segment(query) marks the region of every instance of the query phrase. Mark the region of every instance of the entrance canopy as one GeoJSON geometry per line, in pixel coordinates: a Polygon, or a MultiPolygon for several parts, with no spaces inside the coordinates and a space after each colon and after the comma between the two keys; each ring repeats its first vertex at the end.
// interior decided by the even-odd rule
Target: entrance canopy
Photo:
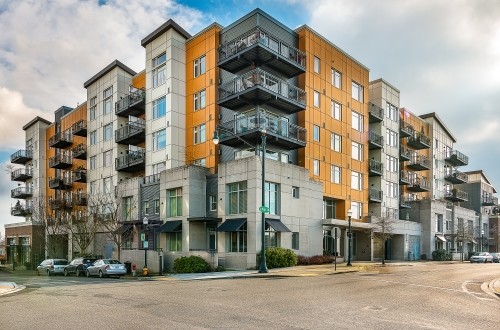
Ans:
{"type": "Polygon", "coordinates": [[[292,231],[278,219],[265,219],[266,224],[267,224],[271,227],[277,232],[288,232],[292,231]]]}
{"type": "Polygon", "coordinates": [[[222,232],[234,232],[239,230],[243,224],[245,224],[247,220],[246,218],[238,218],[234,219],[228,219],[220,225],[217,229],[217,231],[222,232]]]}

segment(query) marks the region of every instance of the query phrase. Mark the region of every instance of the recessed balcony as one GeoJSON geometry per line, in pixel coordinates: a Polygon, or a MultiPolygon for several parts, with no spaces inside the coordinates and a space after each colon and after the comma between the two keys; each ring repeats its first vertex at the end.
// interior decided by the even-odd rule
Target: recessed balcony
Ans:
{"type": "Polygon", "coordinates": [[[453,170],[446,174],[445,175],[444,179],[449,182],[453,184],[460,184],[468,182],[468,175],[465,173],[455,170],[453,170]]]}
{"type": "Polygon", "coordinates": [[[408,161],[411,159],[412,155],[412,151],[405,146],[401,144],[400,147],[400,162],[404,161],[408,161]]]}
{"type": "Polygon", "coordinates": [[[59,154],[57,155],[49,158],[49,167],[52,168],[60,169],[64,169],[68,168],[72,166],[72,158],[70,155],[66,154],[59,154]]]}
{"type": "Polygon", "coordinates": [[[63,190],[71,189],[72,185],[72,183],[71,179],[64,177],[49,177],[48,181],[48,185],[50,189],[63,190]]]}
{"type": "Polygon", "coordinates": [[[50,137],[48,143],[49,147],[57,148],[61,149],[65,148],[69,146],[73,143],[73,139],[72,134],[68,133],[70,132],[64,131],[66,132],[60,132],[50,137]]]}
{"type": "Polygon", "coordinates": [[[381,176],[383,173],[383,163],[374,159],[370,159],[369,164],[369,176],[381,176]]]}
{"type": "Polygon", "coordinates": [[[115,170],[125,172],[132,173],[146,170],[145,169],[145,151],[128,151],[128,154],[119,157],[115,159],[115,170]]]}
{"type": "Polygon", "coordinates": [[[26,167],[28,168],[20,168],[16,169],[11,172],[11,181],[15,181],[24,182],[27,180],[32,178],[32,171],[31,167],[26,167]]]}
{"type": "Polygon", "coordinates": [[[375,132],[370,130],[369,133],[369,149],[372,150],[377,149],[381,149],[383,146],[383,136],[375,132]]]}
{"type": "Polygon", "coordinates": [[[290,150],[305,147],[306,143],[306,138],[307,130],[301,127],[290,123],[286,117],[281,117],[269,112],[263,111],[254,111],[239,115],[236,119],[220,124],[219,134],[220,144],[227,145],[233,147],[240,147],[245,145],[242,139],[253,145],[261,144],[262,129],[266,131],[267,144],[277,146],[284,149],[290,150]]]}
{"type": "Polygon", "coordinates": [[[87,145],[82,143],[80,144],[79,144],[75,147],[71,149],[72,155],[73,158],[76,159],[86,160],[87,158],[87,145]]]}
{"type": "Polygon", "coordinates": [[[484,206],[493,206],[498,205],[498,198],[494,196],[490,195],[483,195],[481,205],[484,206]]]}
{"type": "Polygon", "coordinates": [[[86,170],[84,169],[77,169],[73,171],[72,176],[72,181],[75,182],[85,183],[86,181],[86,170]]]}
{"type": "Polygon", "coordinates": [[[87,200],[87,194],[83,192],[78,192],[74,197],[73,195],[73,200],[75,205],[80,206],[86,206],[88,201],[87,200]]]}
{"type": "Polygon", "coordinates": [[[11,192],[11,196],[12,198],[25,199],[32,196],[32,192],[31,188],[27,187],[17,187],[19,188],[12,189],[11,192]]]}
{"type": "Polygon", "coordinates": [[[375,188],[370,188],[369,193],[369,202],[381,203],[383,199],[383,191],[375,188]]]}
{"type": "Polygon", "coordinates": [[[429,159],[425,156],[416,154],[412,156],[410,160],[406,163],[407,167],[416,171],[418,171],[429,170],[431,167],[431,163],[429,159]]]}
{"type": "Polygon", "coordinates": [[[115,142],[117,143],[129,145],[137,145],[145,141],[145,120],[139,119],[136,121],[130,122],[121,127],[115,131],[115,142]]]}
{"type": "Polygon", "coordinates": [[[115,103],[115,115],[127,118],[131,116],[137,117],[145,113],[145,91],[141,89],[142,90],[137,90],[122,98],[115,103]]]}
{"type": "Polygon", "coordinates": [[[414,175],[413,176],[413,172],[404,171],[400,171],[400,175],[399,180],[400,185],[409,185],[411,182],[414,175]]]}
{"type": "Polygon", "coordinates": [[[460,190],[456,188],[454,188],[450,191],[445,192],[445,194],[444,198],[449,201],[454,202],[464,202],[468,201],[468,193],[464,191],[460,190]]]}
{"type": "Polygon", "coordinates": [[[277,37],[260,28],[256,28],[220,46],[218,51],[219,55],[218,66],[226,71],[233,73],[239,72],[253,64],[255,65],[268,67],[288,77],[294,77],[306,71],[306,54],[294,47],[286,43],[277,37]]]}
{"type": "Polygon", "coordinates": [[[415,133],[411,136],[407,138],[407,145],[412,148],[418,150],[431,148],[431,143],[430,138],[423,133],[421,132],[413,132],[415,133]]]}
{"type": "Polygon", "coordinates": [[[409,185],[407,185],[407,189],[408,191],[417,192],[425,192],[430,190],[430,183],[426,177],[417,176],[412,178],[409,185]]]}
{"type": "Polygon", "coordinates": [[[20,216],[25,217],[31,215],[33,212],[32,206],[29,205],[17,204],[15,206],[11,207],[11,215],[14,216],[20,216]]]}
{"type": "Polygon", "coordinates": [[[454,166],[463,166],[468,165],[468,157],[460,152],[456,150],[451,150],[446,156],[444,161],[454,166]]]}
{"type": "Polygon", "coordinates": [[[223,82],[219,89],[218,105],[235,110],[257,104],[267,104],[284,112],[290,114],[305,110],[306,106],[306,95],[305,91],[293,85],[287,81],[279,78],[261,69],[257,68],[241,75],[235,77],[229,81],[223,82]]]}
{"type": "Polygon", "coordinates": [[[73,135],[75,135],[85,137],[87,136],[87,121],[85,120],[80,120],[73,124],[73,135]]]}
{"type": "Polygon", "coordinates": [[[375,123],[383,121],[384,115],[384,109],[372,103],[370,103],[369,116],[369,123],[375,123]]]}
{"type": "Polygon", "coordinates": [[[399,207],[402,208],[411,208],[411,201],[409,197],[405,196],[400,196],[399,203],[399,207]]]}
{"type": "Polygon", "coordinates": [[[408,124],[403,121],[400,121],[400,138],[405,138],[414,135],[414,129],[412,125],[408,124]]]}
{"type": "Polygon", "coordinates": [[[32,160],[32,150],[18,150],[18,151],[12,154],[10,158],[11,159],[11,163],[19,164],[23,165],[32,160]]]}

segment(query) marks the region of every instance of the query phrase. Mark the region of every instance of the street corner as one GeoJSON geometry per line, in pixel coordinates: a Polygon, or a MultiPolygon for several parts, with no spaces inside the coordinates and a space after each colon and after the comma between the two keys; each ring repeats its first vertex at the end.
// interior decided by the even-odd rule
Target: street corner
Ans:
{"type": "Polygon", "coordinates": [[[25,287],[24,285],[17,285],[16,283],[12,282],[0,282],[0,296],[1,296],[14,293],[22,290],[26,288],[25,287]]]}

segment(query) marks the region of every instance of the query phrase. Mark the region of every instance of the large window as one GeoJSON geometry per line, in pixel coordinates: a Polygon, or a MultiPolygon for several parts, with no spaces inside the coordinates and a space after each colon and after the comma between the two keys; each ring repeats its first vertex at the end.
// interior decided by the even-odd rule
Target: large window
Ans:
{"type": "Polygon", "coordinates": [[[352,82],[352,98],[360,102],[363,102],[363,86],[353,81],[352,82]]]}
{"type": "Polygon", "coordinates": [[[333,133],[331,133],[331,149],[337,152],[341,152],[341,136],[337,134],[333,133]]]}
{"type": "Polygon", "coordinates": [[[152,173],[153,175],[160,174],[164,169],[165,171],[166,166],[165,162],[161,162],[152,165],[152,173]]]}
{"type": "Polygon", "coordinates": [[[210,195],[209,198],[209,210],[212,211],[216,211],[217,209],[217,195],[210,195]]]}
{"type": "Polygon", "coordinates": [[[108,150],[103,153],[103,167],[108,167],[112,165],[112,150],[108,150]]]}
{"type": "Polygon", "coordinates": [[[91,156],[89,159],[89,165],[91,170],[93,170],[97,168],[97,157],[95,156],[91,156]]]}
{"type": "Polygon", "coordinates": [[[201,109],[205,107],[206,105],[206,91],[204,90],[203,90],[196,92],[194,95],[194,110],[196,111],[201,109]]]}
{"type": "Polygon", "coordinates": [[[341,89],[342,87],[342,74],[334,69],[332,69],[331,72],[332,86],[333,84],[336,88],[341,89]]]}
{"type": "Polygon", "coordinates": [[[313,98],[313,103],[314,107],[320,107],[320,93],[318,91],[314,91],[313,98]]]}
{"type": "Polygon", "coordinates": [[[156,119],[162,117],[166,115],[166,97],[164,96],[158,99],[153,101],[152,105],[153,113],[153,119],[156,119]]]}
{"type": "Polygon", "coordinates": [[[359,161],[363,161],[363,145],[359,143],[353,141],[352,144],[352,151],[351,149],[352,158],[359,161]]]}
{"type": "Polygon", "coordinates": [[[397,147],[398,145],[398,135],[396,132],[389,129],[387,129],[386,134],[386,138],[387,144],[388,146],[397,147]]]}
{"type": "Polygon", "coordinates": [[[104,141],[107,141],[112,139],[113,135],[113,127],[111,122],[103,127],[103,137],[104,141]]]}
{"type": "Polygon", "coordinates": [[[247,252],[247,224],[245,223],[238,229],[239,230],[234,232],[230,232],[228,236],[229,252],[247,252]]]}
{"type": "Polygon", "coordinates": [[[91,131],[89,135],[89,139],[90,141],[89,140],[90,145],[95,145],[97,142],[97,131],[95,130],[93,131],[91,131]]]}
{"type": "Polygon", "coordinates": [[[167,233],[168,249],[168,251],[177,252],[181,252],[182,250],[182,231],[175,231],[177,232],[173,232],[167,233]]]}
{"type": "Polygon", "coordinates": [[[108,177],[103,179],[103,192],[106,193],[110,193],[114,192],[112,190],[113,187],[112,182],[112,178],[110,177],[108,177]]]}
{"type": "Polygon", "coordinates": [[[397,121],[398,119],[398,108],[395,106],[387,102],[386,104],[386,108],[387,118],[388,118],[393,121],[397,121]]]}
{"type": "Polygon", "coordinates": [[[97,104],[96,106],[97,100],[97,96],[95,96],[90,99],[89,114],[90,120],[95,120],[96,118],[96,112],[97,104]]]}
{"type": "Polygon", "coordinates": [[[363,132],[363,115],[353,111],[352,114],[352,128],[358,131],[363,132]]]}
{"type": "Polygon", "coordinates": [[[228,214],[241,214],[247,212],[247,181],[242,181],[244,182],[239,182],[228,184],[227,189],[228,187],[228,214]]]}
{"type": "Polygon", "coordinates": [[[173,189],[167,190],[168,205],[168,209],[167,216],[170,217],[177,217],[182,216],[182,188],[177,188],[173,189]]]}
{"type": "Polygon", "coordinates": [[[318,141],[319,143],[320,139],[320,127],[316,125],[313,125],[313,139],[314,141],[318,141]]]}
{"type": "Polygon", "coordinates": [[[362,203],[353,201],[351,203],[352,218],[355,219],[361,219],[362,217],[363,212],[362,207],[363,206],[362,203]]]}
{"type": "Polygon", "coordinates": [[[299,232],[292,232],[292,249],[295,250],[299,250],[300,247],[299,242],[300,242],[299,237],[299,232]]]}
{"type": "Polygon", "coordinates": [[[166,131],[167,130],[163,129],[156,132],[153,132],[153,150],[160,150],[165,148],[166,146],[166,131]]]}
{"type": "Polygon", "coordinates": [[[399,163],[397,158],[387,155],[386,156],[386,160],[387,164],[386,165],[386,169],[388,172],[397,173],[399,163]]]}
{"type": "Polygon", "coordinates": [[[166,53],[163,53],[152,60],[152,87],[154,88],[163,84],[166,82],[166,53]]]}
{"type": "Polygon", "coordinates": [[[320,73],[320,59],[318,57],[314,56],[314,72],[316,73],[320,73]]]}
{"type": "Polygon", "coordinates": [[[351,174],[351,187],[352,189],[361,190],[363,189],[363,177],[362,173],[357,173],[359,172],[352,171],[351,174]]]}
{"type": "Polygon", "coordinates": [[[205,73],[206,71],[206,57],[205,55],[195,60],[194,61],[194,77],[197,77],[205,73]]]}
{"type": "Polygon", "coordinates": [[[341,120],[342,116],[341,111],[342,113],[342,106],[341,104],[337,102],[332,100],[331,103],[331,117],[337,120],[341,120]]]}
{"type": "Polygon", "coordinates": [[[112,96],[113,92],[113,88],[112,86],[103,91],[103,100],[104,98],[103,105],[103,114],[105,115],[111,113],[113,106],[113,98],[112,96]]]}
{"type": "Polygon", "coordinates": [[[336,204],[334,200],[328,199],[324,199],[323,202],[323,219],[332,219],[336,218],[336,204]]]}
{"type": "Polygon", "coordinates": [[[398,195],[398,184],[391,182],[386,182],[386,195],[391,198],[396,198],[398,195]]]}
{"type": "Polygon", "coordinates": [[[124,221],[130,221],[132,220],[133,202],[133,196],[123,197],[123,217],[124,221]]]}
{"type": "Polygon", "coordinates": [[[313,162],[313,174],[317,176],[320,175],[320,164],[319,160],[314,159],[313,162]]]}
{"type": "Polygon", "coordinates": [[[341,169],[340,167],[335,165],[331,165],[331,182],[334,183],[340,184],[341,182],[341,169]]]}
{"type": "Polygon", "coordinates": [[[266,223],[265,232],[265,246],[268,247],[279,247],[280,245],[280,233],[275,231],[271,226],[266,223]]]}
{"type": "Polygon", "coordinates": [[[197,144],[202,143],[206,141],[206,128],[205,124],[204,124],[194,127],[194,144],[197,144]]]}
{"type": "Polygon", "coordinates": [[[280,201],[279,200],[279,184],[269,182],[265,182],[265,198],[264,205],[269,207],[269,213],[272,214],[279,214],[280,201]]]}

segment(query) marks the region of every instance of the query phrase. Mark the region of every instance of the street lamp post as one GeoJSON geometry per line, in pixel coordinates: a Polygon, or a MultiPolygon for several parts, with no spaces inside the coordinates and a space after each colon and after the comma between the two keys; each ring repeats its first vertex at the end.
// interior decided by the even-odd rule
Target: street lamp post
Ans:
{"type": "Polygon", "coordinates": [[[483,228],[481,231],[481,247],[480,252],[483,252],[484,246],[484,235],[485,233],[483,228]]]}
{"type": "Polygon", "coordinates": [[[347,212],[348,220],[348,255],[347,266],[352,266],[351,262],[352,254],[352,235],[351,224],[352,212],[350,208],[347,212]]]}
{"type": "Polygon", "coordinates": [[[146,217],[143,218],[144,232],[144,238],[143,242],[144,254],[144,260],[143,275],[147,275],[148,274],[147,257],[148,241],[146,235],[147,237],[148,222],[148,218],[146,217]]]}

